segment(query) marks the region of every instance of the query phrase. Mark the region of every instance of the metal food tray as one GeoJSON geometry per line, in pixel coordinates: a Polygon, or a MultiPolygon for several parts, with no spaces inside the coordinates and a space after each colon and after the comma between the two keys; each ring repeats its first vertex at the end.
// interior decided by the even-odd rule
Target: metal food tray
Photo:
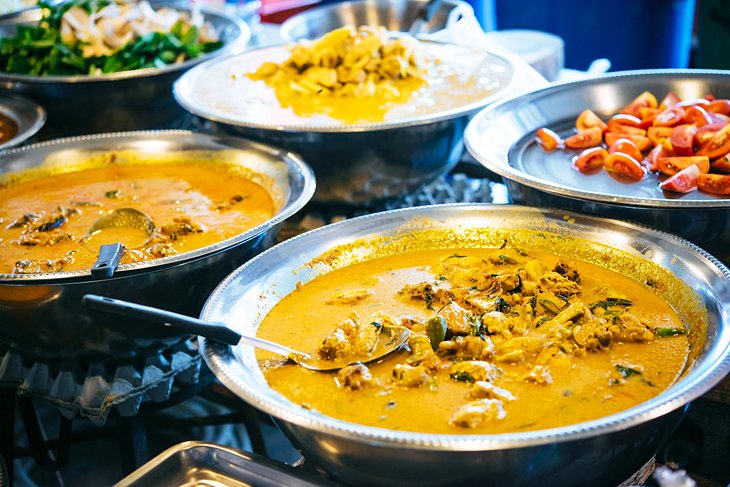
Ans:
{"type": "Polygon", "coordinates": [[[219,486],[234,487],[278,487],[282,486],[295,487],[335,486],[336,484],[314,474],[294,468],[259,455],[204,442],[188,441],[171,447],[151,460],[115,485],[115,487],[183,487],[204,486],[215,487],[219,486]]]}

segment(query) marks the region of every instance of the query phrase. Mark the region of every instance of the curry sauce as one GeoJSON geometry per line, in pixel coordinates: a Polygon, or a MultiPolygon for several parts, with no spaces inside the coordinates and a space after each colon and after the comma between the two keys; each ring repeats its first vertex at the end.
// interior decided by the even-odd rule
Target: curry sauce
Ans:
{"type": "Polygon", "coordinates": [[[690,347],[686,328],[673,308],[646,286],[596,264],[562,259],[548,253],[507,249],[419,250],[358,263],[324,274],[289,294],[264,318],[257,335],[324,358],[346,354],[370,342],[383,326],[406,326],[411,332],[408,346],[375,364],[355,364],[334,373],[315,372],[291,363],[283,363],[264,352],[257,352],[269,385],[295,403],[325,415],[364,425],[414,432],[487,434],[526,431],[563,426],[614,414],[652,398],[674,383],[686,368],[690,347]]]}
{"type": "Polygon", "coordinates": [[[269,219],[275,213],[274,202],[267,190],[236,169],[222,164],[187,163],[183,164],[138,165],[128,164],[110,165],[0,185],[0,274],[18,273],[23,274],[67,271],[91,268],[97,258],[100,244],[120,241],[128,245],[122,258],[122,264],[170,256],[207,246],[232,237],[269,219]],[[132,208],[147,214],[155,224],[154,234],[139,236],[140,229],[116,228],[89,234],[89,229],[97,219],[118,208],[132,208]]]}

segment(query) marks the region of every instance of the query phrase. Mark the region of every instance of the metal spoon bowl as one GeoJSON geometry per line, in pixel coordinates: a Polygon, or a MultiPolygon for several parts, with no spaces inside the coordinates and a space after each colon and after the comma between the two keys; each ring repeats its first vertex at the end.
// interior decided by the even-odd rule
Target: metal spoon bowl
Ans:
{"type": "Polygon", "coordinates": [[[183,332],[202,336],[214,340],[233,345],[242,343],[281,355],[307,369],[318,371],[335,371],[357,362],[366,363],[376,361],[397,350],[408,340],[409,330],[404,327],[383,326],[380,338],[372,351],[366,355],[350,356],[335,360],[327,360],[266,340],[253,336],[239,334],[221,322],[211,322],[148,306],[96,295],[87,294],[82,299],[84,305],[89,309],[162,324],[183,332]]]}
{"type": "Polygon", "coordinates": [[[148,237],[155,233],[156,227],[155,223],[148,215],[143,212],[133,208],[118,208],[100,217],[89,227],[86,237],[87,239],[105,230],[123,228],[129,228],[138,230],[148,237]]]}

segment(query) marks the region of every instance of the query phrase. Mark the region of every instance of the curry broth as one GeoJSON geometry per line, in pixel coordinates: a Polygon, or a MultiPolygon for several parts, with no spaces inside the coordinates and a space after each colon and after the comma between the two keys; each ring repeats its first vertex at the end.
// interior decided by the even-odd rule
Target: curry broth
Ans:
{"type": "MultiPolygon", "coordinates": [[[[503,400],[504,418],[485,421],[470,428],[451,423],[450,419],[460,407],[473,400],[469,395],[473,384],[452,380],[446,368],[435,373],[436,379],[417,387],[404,387],[396,384],[391,374],[396,364],[406,364],[411,354],[406,349],[368,367],[376,385],[348,391],[337,374],[310,371],[292,364],[282,365],[266,352],[257,352],[269,385],[295,403],[333,417],[361,424],[397,430],[453,434],[459,433],[484,434],[526,431],[562,426],[597,418],[630,408],[658,394],[677,380],[686,368],[690,348],[687,334],[673,336],[659,337],[645,343],[614,342],[604,349],[548,362],[550,381],[541,382],[526,379],[534,369],[535,358],[497,363],[499,372],[491,383],[514,396],[515,400],[503,400]]],[[[405,299],[397,294],[409,284],[439,281],[439,265],[453,255],[469,258],[480,258],[509,252],[490,249],[460,249],[456,250],[421,250],[359,263],[322,275],[285,297],[264,319],[257,335],[306,352],[316,350],[337,325],[351,317],[354,310],[363,320],[380,311],[394,317],[415,316],[426,319],[437,313],[438,307],[430,311],[422,302],[405,299]],[[335,296],[362,289],[373,293],[354,303],[324,304],[335,296]]],[[[606,292],[631,298],[631,312],[656,328],[684,330],[682,322],[672,308],[649,289],[617,273],[590,263],[575,260],[574,264],[581,277],[582,301],[589,303],[606,299],[606,292]]],[[[560,259],[547,253],[530,252],[530,258],[537,258],[550,270],[560,259]]],[[[540,330],[532,330],[527,334],[540,336],[540,330]]],[[[515,259],[520,256],[509,250],[515,259]]]]}
{"type": "Polygon", "coordinates": [[[97,257],[100,244],[116,238],[138,240],[138,230],[126,229],[102,230],[99,235],[88,237],[87,232],[94,221],[110,211],[119,208],[134,208],[147,214],[156,223],[157,231],[144,246],[125,250],[122,263],[141,261],[194,250],[232,237],[269,219],[275,212],[275,204],[269,192],[233,165],[197,163],[191,162],[183,164],[114,164],[26,180],[8,182],[0,187],[0,274],[68,271],[91,268],[97,257]]]}

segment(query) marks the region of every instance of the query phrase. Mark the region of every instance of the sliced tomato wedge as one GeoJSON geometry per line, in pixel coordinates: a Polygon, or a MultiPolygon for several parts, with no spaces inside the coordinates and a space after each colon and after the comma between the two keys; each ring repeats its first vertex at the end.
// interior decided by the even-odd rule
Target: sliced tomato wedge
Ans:
{"type": "Polygon", "coordinates": [[[654,122],[654,126],[667,127],[672,127],[681,123],[685,114],[685,109],[676,104],[669,107],[655,117],[654,122]]]}
{"type": "Polygon", "coordinates": [[[629,155],[638,161],[641,161],[643,158],[641,152],[633,141],[627,138],[623,137],[614,141],[609,147],[608,152],[611,153],[620,152],[629,155]]]}
{"type": "Polygon", "coordinates": [[[664,99],[660,102],[659,107],[663,110],[679,102],[680,102],[680,98],[674,93],[672,92],[668,92],[664,99]]]}
{"type": "Polygon", "coordinates": [[[695,137],[695,142],[698,147],[703,145],[714,137],[727,123],[725,122],[714,122],[698,128],[695,137]]]}
{"type": "Polygon", "coordinates": [[[647,136],[654,145],[661,144],[664,139],[669,139],[673,131],[673,127],[649,127],[647,131],[647,136]]]}
{"type": "Polygon", "coordinates": [[[618,140],[623,138],[631,141],[641,152],[648,150],[652,145],[651,140],[647,137],[642,135],[626,133],[606,132],[604,135],[606,144],[610,147],[615,144],[618,140]]]}
{"type": "Polygon", "coordinates": [[[697,155],[707,156],[711,159],[716,159],[724,156],[730,152],[730,124],[727,124],[721,129],[697,151],[697,155]]]}
{"type": "Polygon", "coordinates": [[[719,159],[712,162],[710,166],[712,171],[725,174],[730,174],[730,154],[728,154],[719,159]]]}
{"type": "Polygon", "coordinates": [[[660,157],[657,161],[657,169],[664,174],[671,176],[692,165],[697,165],[701,173],[708,173],[710,168],[709,158],[705,156],[698,156],[682,157],[675,156],[671,157],[660,157]]]}
{"type": "Polygon", "coordinates": [[[658,159],[665,157],[669,157],[674,154],[666,152],[662,144],[655,146],[652,150],[642,162],[643,165],[650,171],[658,171],[658,159]]]}
{"type": "Polygon", "coordinates": [[[642,120],[639,118],[632,115],[624,114],[617,114],[610,118],[607,123],[607,131],[619,133],[629,133],[639,135],[646,135],[646,130],[640,126],[642,126],[642,120]]]}
{"type": "Polygon", "coordinates": [[[659,184],[659,187],[664,190],[679,193],[686,193],[696,188],[698,179],[701,174],[701,172],[697,165],[694,164],[678,172],[674,175],[659,184]]]}
{"type": "Polygon", "coordinates": [[[563,143],[563,141],[558,134],[551,130],[547,128],[539,128],[536,133],[536,141],[544,150],[549,151],[553,151],[560,147],[563,143]]]}
{"type": "Polygon", "coordinates": [[[576,134],[566,138],[564,141],[564,145],[569,148],[578,149],[583,149],[598,146],[602,141],[602,130],[597,127],[591,127],[591,128],[581,131],[576,134]]]}
{"type": "Polygon", "coordinates": [[[717,113],[725,115],[730,117],[730,100],[726,99],[716,99],[704,107],[707,112],[717,113]]]}
{"type": "Polygon", "coordinates": [[[674,152],[679,156],[690,156],[694,154],[694,146],[695,136],[697,132],[697,127],[693,125],[679,125],[673,128],[670,139],[674,152]]]}
{"type": "Polygon", "coordinates": [[[657,115],[664,110],[657,108],[644,107],[640,109],[640,117],[641,121],[640,128],[645,129],[649,128],[652,124],[657,115]]]}
{"type": "Polygon", "coordinates": [[[597,127],[601,129],[601,131],[605,131],[607,127],[606,123],[597,115],[593,111],[589,110],[585,110],[580,114],[576,120],[576,129],[580,132],[588,129],[593,127],[597,127]]]}
{"type": "Polygon", "coordinates": [[[712,122],[712,120],[709,115],[702,107],[698,106],[691,106],[686,109],[684,117],[683,122],[687,124],[692,124],[698,127],[706,125],[712,122]]]}
{"type": "Polygon", "coordinates": [[[608,154],[608,152],[603,147],[594,147],[583,150],[578,156],[573,158],[573,166],[581,172],[584,173],[591,173],[603,167],[604,161],[608,154]]]}
{"type": "Polygon", "coordinates": [[[698,189],[708,193],[722,195],[730,195],[730,175],[712,174],[701,174],[698,178],[697,183],[698,189]]]}
{"type": "Polygon", "coordinates": [[[658,103],[656,97],[652,93],[648,91],[644,91],[639,95],[622,110],[621,113],[626,114],[632,115],[636,117],[640,117],[640,109],[646,107],[650,108],[654,108],[658,107],[658,103]]]}
{"type": "Polygon", "coordinates": [[[608,172],[636,181],[641,180],[644,176],[646,171],[642,165],[635,159],[629,155],[618,152],[617,151],[616,153],[608,154],[604,162],[604,167],[608,172]]]}

